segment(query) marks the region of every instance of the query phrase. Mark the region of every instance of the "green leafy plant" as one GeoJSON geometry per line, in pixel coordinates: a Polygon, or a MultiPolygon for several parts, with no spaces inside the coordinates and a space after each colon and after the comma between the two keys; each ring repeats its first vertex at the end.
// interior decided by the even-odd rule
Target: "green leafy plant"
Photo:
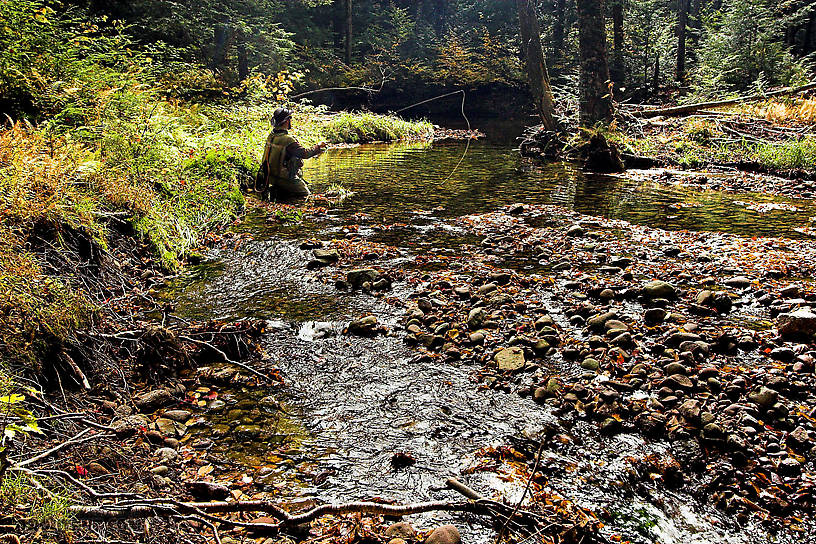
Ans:
{"type": "Polygon", "coordinates": [[[35,396],[38,392],[32,388],[22,388],[3,371],[0,371],[0,434],[0,481],[4,478],[5,474],[9,467],[8,454],[9,444],[20,435],[41,434],[35,415],[25,406],[26,397],[24,393],[35,396]]]}

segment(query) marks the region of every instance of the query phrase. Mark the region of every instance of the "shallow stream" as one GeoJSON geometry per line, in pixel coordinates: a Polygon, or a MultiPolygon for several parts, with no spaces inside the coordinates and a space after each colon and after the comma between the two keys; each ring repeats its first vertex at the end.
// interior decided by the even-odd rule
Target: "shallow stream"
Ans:
{"type": "MultiPolygon", "coordinates": [[[[531,435],[558,421],[545,409],[513,394],[481,389],[470,379],[475,368],[441,361],[424,362],[394,334],[365,340],[339,334],[349,320],[372,311],[394,330],[400,317],[392,307],[371,297],[344,293],[313,279],[305,269],[310,253],[297,247],[304,238],[333,239],[354,236],[392,245],[408,256],[432,249],[452,253],[473,240],[442,221],[447,218],[489,211],[514,202],[553,203],[591,215],[601,215],[660,228],[719,231],[748,236],[758,235],[800,237],[795,228],[807,226],[816,213],[814,202],[748,194],[730,194],[609,176],[586,176],[571,164],[535,165],[520,158],[506,139],[472,142],[464,158],[465,142],[376,145],[331,151],[307,166],[305,174],[317,190],[338,183],[353,194],[322,218],[287,228],[254,212],[237,228],[253,238],[235,250],[215,251],[210,261],[191,269],[164,293],[184,317],[228,319],[262,318],[270,323],[264,346],[285,378],[280,410],[259,408],[263,392],[237,389],[225,392],[226,408],[208,415],[214,426],[198,433],[216,438],[213,450],[246,467],[268,466],[269,490],[285,498],[347,501],[378,497],[406,502],[457,497],[440,487],[448,476],[458,476],[485,495],[517,497],[524,482],[504,482],[488,471],[461,476],[480,448],[505,444],[512,436],[531,435]],[[237,424],[275,429],[276,442],[261,441],[235,431],[237,424]],[[397,469],[390,463],[395,453],[407,453],[417,461],[412,467],[397,469]],[[763,214],[750,210],[745,203],[775,203],[782,207],[763,214]]],[[[664,492],[657,496],[638,494],[618,483],[625,480],[626,457],[662,452],[662,444],[648,444],[634,434],[600,439],[589,424],[578,424],[569,431],[580,439],[546,455],[553,465],[570,469],[552,471],[552,490],[594,511],[605,507],[611,515],[607,530],[642,543],[748,543],[772,538],[753,529],[734,529],[723,515],[690,497],[664,492]]],[[[413,519],[423,530],[450,520],[462,528],[466,543],[489,542],[492,530],[478,522],[431,514],[413,519]]],[[[408,286],[396,284],[391,297],[408,297],[408,286]]]]}

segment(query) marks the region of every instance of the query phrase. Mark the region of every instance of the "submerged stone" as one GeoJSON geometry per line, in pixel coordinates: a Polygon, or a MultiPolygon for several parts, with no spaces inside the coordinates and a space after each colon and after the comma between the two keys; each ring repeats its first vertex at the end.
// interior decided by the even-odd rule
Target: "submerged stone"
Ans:
{"type": "Polygon", "coordinates": [[[261,434],[261,430],[260,426],[256,425],[240,425],[235,428],[233,432],[234,436],[238,439],[252,439],[256,438],[261,434]]]}
{"type": "Polygon", "coordinates": [[[461,536],[458,530],[452,525],[447,525],[438,528],[431,532],[424,542],[424,544],[461,544],[461,536]]]}
{"type": "Polygon", "coordinates": [[[417,534],[415,529],[407,522],[399,522],[393,524],[386,529],[385,535],[390,538],[399,538],[407,540],[412,540],[416,538],[417,534]]]}
{"type": "Polygon", "coordinates": [[[156,430],[164,436],[172,438],[175,437],[181,437],[187,432],[187,427],[183,424],[167,418],[161,417],[156,420],[154,424],[156,430]]]}
{"type": "Polygon", "coordinates": [[[367,282],[372,284],[380,278],[380,274],[377,270],[371,269],[356,269],[348,272],[347,275],[347,281],[353,288],[357,289],[361,288],[363,284],[367,282]]]}
{"type": "Polygon", "coordinates": [[[143,411],[148,411],[167,405],[173,401],[173,397],[171,393],[164,389],[158,389],[141,394],[134,399],[134,403],[136,407],[143,411]]]}
{"type": "Polygon", "coordinates": [[[348,333],[359,336],[365,336],[375,334],[378,321],[376,316],[367,316],[351,322],[348,327],[348,333]]]}
{"type": "Polygon", "coordinates": [[[314,249],[313,254],[314,258],[320,261],[327,263],[335,263],[339,261],[340,257],[339,252],[335,249],[314,249]]]}
{"type": "Polygon", "coordinates": [[[471,309],[468,315],[468,327],[472,330],[478,329],[484,324],[487,319],[487,313],[484,308],[480,307],[471,309]]]}
{"type": "Polygon", "coordinates": [[[748,397],[750,401],[764,408],[767,408],[775,404],[778,398],[778,393],[770,388],[763,386],[758,390],[750,393],[748,397]]]}

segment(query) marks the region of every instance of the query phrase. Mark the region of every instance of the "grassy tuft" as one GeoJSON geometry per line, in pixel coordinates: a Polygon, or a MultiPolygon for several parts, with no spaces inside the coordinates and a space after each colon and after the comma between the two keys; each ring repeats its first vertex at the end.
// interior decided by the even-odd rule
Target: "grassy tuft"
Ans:
{"type": "Polygon", "coordinates": [[[757,159],[761,164],[767,165],[781,170],[792,169],[813,169],[816,164],[816,138],[811,137],[796,141],[788,141],[781,143],[763,143],[757,145],[755,151],[757,159]]]}
{"type": "Polygon", "coordinates": [[[684,131],[689,139],[700,144],[705,145],[710,144],[712,139],[717,132],[716,125],[714,122],[707,120],[695,118],[691,118],[684,124],[684,131]]]}
{"type": "Polygon", "coordinates": [[[31,476],[21,473],[12,473],[4,477],[0,486],[0,506],[4,512],[14,512],[23,507],[27,511],[26,522],[46,531],[57,531],[63,534],[71,529],[73,519],[68,509],[72,502],[68,497],[52,491],[45,492],[41,486],[33,481],[31,476]]]}
{"type": "Polygon", "coordinates": [[[368,143],[382,141],[413,140],[429,138],[433,133],[433,125],[428,122],[411,122],[396,117],[367,113],[343,113],[333,117],[323,128],[323,134],[326,140],[332,143],[368,143]]]}
{"type": "Polygon", "coordinates": [[[816,122],[816,98],[807,98],[805,99],[789,99],[785,100],[775,99],[758,104],[753,104],[737,107],[736,111],[755,117],[761,118],[776,124],[784,124],[793,122],[804,123],[811,123],[816,122]]]}

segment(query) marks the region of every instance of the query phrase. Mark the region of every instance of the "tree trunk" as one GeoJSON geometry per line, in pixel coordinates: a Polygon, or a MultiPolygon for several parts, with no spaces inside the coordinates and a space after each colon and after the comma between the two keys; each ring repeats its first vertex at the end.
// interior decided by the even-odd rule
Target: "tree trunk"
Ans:
{"type": "Polygon", "coordinates": [[[445,32],[447,28],[447,0],[435,0],[434,13],[435,28],[437,36],[442,36],[445,32]]]}
{"type": "Polygon", "coordinates": [[[353,28],[353,5],[352,0],[345,0],[345,6],[346,10],[345,17],[345,61],[347,65],[350,65],[352,61],[353,28]]]}
{"type": "Polygon", "coordinates": [[[224,65],[226,61],[228,45],[230,34],[230,24],[218,24],[214,30],[214,43],[212,64],[212,68],[216,69],[224,65]]]}
{"type": "Polygon", "coordinates": [[[650,36],[648,31],[645,36],[644,46],[643,53],[643,61],[642,72],[643,76],[642,87],[642,92],[644,99],[648,93],[649,69],[651,65],[649,58],[650,36]]]}
{"type": "Polygon", "coordinates": [[[345,0],[333,0],[335,1],[332,12],[332,23],[334,46],[339,55],[344,55],[345,43],[344,39],[345,31],[345,0]]]}
{"type": "Polygon", "coordinates": [[[613,54],[612,77],[615,83],[620,87],[624,83],[625,79],[624,52],[624,11],[623,0],[613,0],[612,7],[613,31],[613,54]]]}
{"type": "Polygon", "coordinates": [[[689,0],[677,0],[678,6],[678,19],[676,32],[677,42],[677,50],[675,74],[676,81],[683,83],[686,77],[686,43],[689,7],[689,0]]]}
{"type": "Polygon", "coordinates": [[[592,126],[600,122],[608,122],[612,120],[613,108],[609,79],[609,69],[606,44],[607,40],[604,13],[604,0],[577,0],[578,12],[580,67],[580,106],[579,117],[581,126],[592,126]]]}
{"type": "Polygon", "coordinates": [[[766,100],[771,97],[795,95],[816,90],[816,82],[802,86],[785,88],[765,93],[745,96],[732,99],[691,104],[666,108],[652,109],[631,112],[635,117],[644,118],[648,118],[661,116],[680,116],[694,113],[701,110],[706,110],[719,108],[751,102],[766,100]]]}
{"type": "Polygon", "coordinates": [[[689,37],[690,44],[687,45],[687,57],[690,57],[693,62],[697,60],[697,51],[699,44],[700,36],[702,28],[702,17],[704,6],[704,0],[687,0],[690,1],[689,8],[690,8],[689,21],[689,26],[692,30],[692,31],[689,37]]]}
{"type": "Polygon", "coordinates": [[[702,27],[702,15],[704,7],[704,0],[694,0],[691,9],[692,9],[691,20],[691,26],[696,30],[700,30],[702,27]]]}
{"type": "Polygon", "coordinates": [[[544,59],[540,36],[540,27],[532,3],[528,0],[516,0],[519,18],[520,35],[523,55],[527,71],[530,88],[539,115],[545,128],[549,130],[557,129],[554,117],[554,102],[546,64],[544,59]]]}
{"type": "Polygon", "coordinates": [[[245,36],[244,36],[243,31],[238,37],[237,47],[238,67],[239,80],[242,81],[246,80],[249,76],[249,68],[248,59],[245,36]]]}
{"type": "Polygon", "coordinates": [[[555,11],[554,15],[555,19],[553,29],[553,58],[555,62],[559,61],[563,58],[564,44],[565,21],[566,15],[566,0],[556,0],[555,7],[555,11]]]}
{"type": "Polygon", "coordinates": [[[652,82],[653,94],[656,95],[659,93],[660,87],[660,77],[661,73],[660,68],[660,55],[659,51],[656,52],[652,82]]]}
{"type": "Polygon", "coordinates": [[[803,56],[815,51],[816,51],[816,9],[811,11],[806,28],[806,31],[803,39],[802,50],[803,56]]]}

